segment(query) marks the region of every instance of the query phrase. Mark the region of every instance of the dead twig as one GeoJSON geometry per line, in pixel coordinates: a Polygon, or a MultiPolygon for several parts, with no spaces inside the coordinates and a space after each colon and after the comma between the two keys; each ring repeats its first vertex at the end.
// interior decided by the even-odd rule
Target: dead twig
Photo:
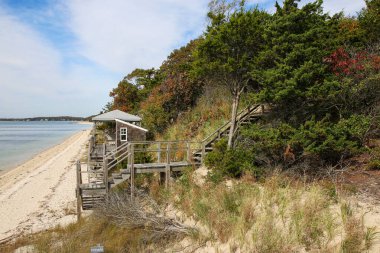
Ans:
{"type": "Polygon", "coordinates": [[[163,212],[155,201],[147,194],[136,189],[135,191],[136,195],[133,199],[127,192],[119,193],[114,192],[110,193],[105,202],[98,205],[96,210],[95,215],[105,218],[115,225],[129,229],[140,229],[146,231],[147,240],[154,241],[164,238],[176,237],[179,236],[190,235],[195,232],[194,228],[185,225],[173,219],[165,217],[163,212]]]}

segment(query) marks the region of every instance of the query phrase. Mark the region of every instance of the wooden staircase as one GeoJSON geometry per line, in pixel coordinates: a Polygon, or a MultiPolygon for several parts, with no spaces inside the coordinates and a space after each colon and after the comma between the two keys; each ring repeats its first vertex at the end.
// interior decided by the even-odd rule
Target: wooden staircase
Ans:
{"type": "MultiPolygon", "coordinates": [[[[192,166],[198,167],[203,163],[205,155],[213,150],[214,144],[222,138],[228,136],[231,125],[231,122],[227,122],[200,142],[182,141],[153,141],[131,142],[125,143],[112,151],[103,154],[102,162],[89,160],[86,164],[77,163],[77,190],[76,188],[77,199],[78,217],[80,217],[81,209],[86,210],[94,209],[98,203],[104,201],[106,196],[110,189],[128,180],[130,184],[132,195],[134,190],[135,175],[141,173],[154,173],[158,172],[165,176],[165,185],[169,185],[170,175],[172,172],[181,171],[187,167],[192,166]],[[139,163],[135,157],[139,152],[153,157],[153,162],[147,163],[139,163]],[[120,167],[121,169],[115,170],[120,167]]],[[[237,115],[235,136],[238,132],[240,127],[256,121],[265,113],[264,106],[259,105],[250,106],[243,110],[237,115]]]]}
{"type": "MultiPolygon", "coordinates": [[[[223,138],[228,137],[231,126],[231,120],[223,125],[211,134],[202,140],[202,150],[196,151],[193,155],[193,160],[202,163],[205,155],[213,150],[213,147],[216,142],[223,138]]],[[[237,116],[236,123],[236,127],[234,135],[236,136],[241,126],[247,125],[257,121],[261,117],[265,111],[264,105],[257,105],[253,106],[250,106],[241,111],[237,116]]]]}

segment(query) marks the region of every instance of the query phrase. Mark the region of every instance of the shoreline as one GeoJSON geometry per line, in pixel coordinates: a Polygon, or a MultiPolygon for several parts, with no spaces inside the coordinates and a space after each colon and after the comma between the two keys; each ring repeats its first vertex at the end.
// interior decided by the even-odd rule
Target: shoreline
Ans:
{"type": "Polygon", "coordinates": [[[60,145],[65,142],[72,137],[82,131],[86,131],[84,130],[80,130],[70,135],[65,137],[57,143],[48,146],[43,148],[39,151],[35,152],[32,154],[19,161],[15,162],[14,164],[4,168],[5,169],[0,169],[0,188],[1,186],[1,180],[2,176],[3,176],[9,172],[22,166],[32,160],[44,154],[44,153],[49,151],[49,150],[54,148],[60,145]]]}
{"type": "MultiPolygon", "coordinates": [[[[79,132],[86,130],[91,130],[92,128],[88,127],[90,128],[86,129],[78,130],[68,135],[63,137],[55,142],[49,144],[44,147],[42,147],[38,150],[28,154],[28,155],[15,161],[11,161],[8,165],[6,165],[3,167],[0,166],[0,178],[5,174],[14,169],[24,164],[50,149],[55,147],[66,141],[68,139],[79,132]]],[[[92,125],[93,123],[89,121],[72,121],[79,125],[92,125]]]]}
{"type": "Polygon", "coordinates": [[[38,153],[31,158],[15,167],[0,172],[0,221],[0,241],[6,238],[16,235],[40,231],[60,224],[62,225],[70,223],[76,220],[75,206],[76,202],[75,189],[76,183],[75,164],[76,160],[80,159],[86,150],[86,146],[90,133],[89,129],[76,132],[63,140],[59,143],[38,153]]]}

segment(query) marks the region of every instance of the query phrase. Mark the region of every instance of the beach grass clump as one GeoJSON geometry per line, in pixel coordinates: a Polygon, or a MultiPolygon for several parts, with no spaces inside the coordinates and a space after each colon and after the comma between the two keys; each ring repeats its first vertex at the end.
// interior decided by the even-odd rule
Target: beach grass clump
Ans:
{"type": "Polygon", "coordinates": [[[244,180],[216,183],[206,183],[201,186],[196,185],[190,172],[185,174],[173,187],[171,197],[176,207],[202,224],[208,227],[209,234],[204,236],[223,243],[237,241],[242,250],[249,252],[295,252],[304,251],[335,252],[340,246],[343,250],[355,244],[358,249],[370,248],[373,231],[365,228],[355,214],[352,208],[343,204],[341,211],[337,206],[337,196],[332,197],[325,188],[316,183],[306,185],[301,182],[279,175],[269,177],[259,184],[244,180]],[[336,239],[343,235],[343,240],[336,239]]]}

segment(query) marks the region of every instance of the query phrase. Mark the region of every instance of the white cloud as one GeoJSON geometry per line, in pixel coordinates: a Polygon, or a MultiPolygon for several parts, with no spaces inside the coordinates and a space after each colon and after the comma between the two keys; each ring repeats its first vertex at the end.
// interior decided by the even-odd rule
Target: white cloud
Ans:
{"type": "Polygon", "coordinates": [[[364,6],[365,8],[365,1],[363,0],[325,0],[324,3],[324,7],[325,11],[327,11],[331,13],[337,13],[343,10],[346,15],[356,15],[364,6]]]}
{"type": "Polygon", "coordinates": [[[154,66],[158,67],[171,51],[201,33],[205,20],[206,1],[180,1],[170,0],[148,1],[125,1],[121,0],[105,1],[99,0],[85,1],[73,0],[67,1],[59,0],[45,10],[27,10],[23,13],[0,11],[0,88],[0,117],[19,117],[43,115],[61,115],[65,114],[86,115],[98,112],[109,99],[109,92],[125,74],[137,67],[145,68],[154,66]],[[53,24],[52,28],[67,29],[61,32],[68,34],[72,33],[77,40],[58,44],[45,33],[39,30],[41,24],[53,24]],[[18,15],[26,15],[29,19],[19,19],[18,15]],[[54,14],[58,11],[63,11],[58,16],[54,14]],[[83,55],[88,61],[83,61],[83,55]],[[68,23],[56,23],[64,21],[68,23]]]}
{"type": "Polygon", "coordinates": [[[99,95],[98,91],[95,87],[99,87],[101,80],[93,80],[91,71],[78,68],[79,71],[72,71],[68,73],[63,73],[62,62],[62,56],[48,41],[44,40],[40,34],[27,25],[21,22],[16,18],[3,11],[0,11],[0,53],[0,117],[21,117],[43,115],[52,115],[67,114],[86,115],[100,107],[96,101],[92,101],[86,97],[86,92],[99,95]],[[80,79],[85,73],[86,81],[80,79]],[[86,104],[78,106],[83,100],[86,104]]]}
{"type": "Polygon", "coordinates": [[[69,26],[76,36],[80,46],[79,53],[100,65],[110,70],[127,73],[137,67],[147,68],[159,65],[174,48],[201,34],[204,27],[207,8],[207,1],[203,0],[183,1],[167,0],[142,0],[138,1],[130,0],[113,0],[109,1],[99,0],[86,1],[78,0],[70,0],[67,5],[71,17],[69,26]]]}
{"type": "MultiPolygon", "coordinates": [[[[328,13],[333,14],[338,13],[342,11],[347,15],[356,15],[364,6],[365,8],[365,1],[363,0],[324,0],[323,5],[325,13],[326,12],[330,12],[328,13]]],[[[314,2],[316,0],[302,0],[300,5],[303,5],[310,2],[314,2]]]]}

